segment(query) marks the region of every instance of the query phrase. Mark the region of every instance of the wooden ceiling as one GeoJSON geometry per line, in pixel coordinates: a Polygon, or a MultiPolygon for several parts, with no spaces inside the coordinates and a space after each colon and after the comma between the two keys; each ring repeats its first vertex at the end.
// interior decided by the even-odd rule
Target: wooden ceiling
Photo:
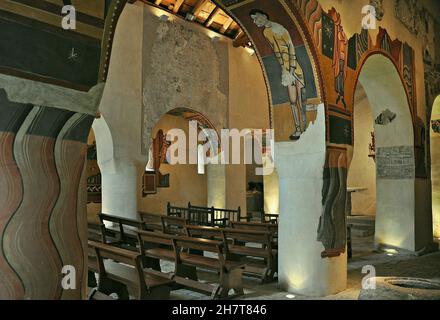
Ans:
{"type": "Polygon", "coordinates": [[[209,0],[139,0],[141,1],[160,8],[191,21],[198,23],[213,31],[224,35],[235,40],[242,33],[238,24],[218,6],[209,0]]]}

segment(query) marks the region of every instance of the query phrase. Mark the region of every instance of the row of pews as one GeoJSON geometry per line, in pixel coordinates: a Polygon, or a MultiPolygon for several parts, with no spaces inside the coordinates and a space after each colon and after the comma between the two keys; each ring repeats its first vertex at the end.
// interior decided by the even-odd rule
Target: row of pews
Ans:
{"type": "Polygon", "coordinates": [[[196,207],[189,210],[182,210],[180,214],[168,203],[166,216],[155,214],[140,212],[138,220],[124,218],[100,213],[100,224],[89,224],[89,287],[97,287],[91,299],[107,299],[111,293],[117,293],[119,299],[128,299],[131,294],[137,299],[168,299],[171,291],[183,288],[208,295],[214,300],[243,295],[242,275],[257,277],[263,282],[271,282],[277,273],[278,239],[278,223],[249,222],[245,219],[241,220],[239,214],[234,216],[230,213],[237,210],[226,210],[218,211],[211,208],[196,207]],[[198,278],[197,270],[209,270],[218,275],[216,284],[208,283],[198,278]],[[173,263],[175,269],[170,272],[162,270],[161,263],[165,261],[173,263]],[[202,217],[201,212],[211,212],[206,217],[202,217]],[[224,217],[217,213],[223,211],[224,217]],[[99,275],[97,284],[95,274],[99,275]],[[189,212],[197,212],[196,216],[189,212]]]}

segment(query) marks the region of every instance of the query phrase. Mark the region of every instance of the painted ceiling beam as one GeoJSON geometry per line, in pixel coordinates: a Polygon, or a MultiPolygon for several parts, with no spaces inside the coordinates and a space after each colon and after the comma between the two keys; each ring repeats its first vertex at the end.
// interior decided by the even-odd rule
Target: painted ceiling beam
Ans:
{"type": "Polygon", "coordinates": [[[230,16],[226,22],[225,22],[220,30],[220,33],[223,34],[228,30],[231,25],[233,21],[233,20],[230,16]]]}
{"type": "Polygon", "coordinates": [[[205,6],[209,1],[210,0],[198,0],[198,1],[193,10],[193,15],[197,17],[199,17],[198,16],[205,6]]]}
{"type": "Polygon", "coordinates": [[[173,8],[173,13],[178,13],[179,9],[180,9],[184,2],[184,0],[177,0],[173,8]]]}
{"type": "Polygon", "coordinates": [[[218,7],[216,7],[211,13],[207,19],[206,18],[205,25],[206,27],[210,27],[215,20],[215,19],[219,13],[221,9],[218,7]]]}

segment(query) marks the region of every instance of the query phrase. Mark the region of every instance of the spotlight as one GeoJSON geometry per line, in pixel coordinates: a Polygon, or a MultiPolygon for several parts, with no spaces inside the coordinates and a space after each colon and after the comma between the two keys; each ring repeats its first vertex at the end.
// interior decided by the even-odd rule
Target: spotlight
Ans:
{"type": "Polygon", "coordinates": [[[286,298],[291,299],[295,299],[296,297],[296,296],[292,294],[288,294],[287,293],[286,298]]]}
{"type": "Polygon", "coordinates": [[[387,255],[389,256],[393,256],[398,254],[398,251],[394,249],[386,249],[384,250],[387,255]]]}
{"type": "Polygon", "coordinates": [[[167,22],[169,20],[169,16],[164,14],[163,14],[159,16],[159,20],[163,22],[167,22]]]}

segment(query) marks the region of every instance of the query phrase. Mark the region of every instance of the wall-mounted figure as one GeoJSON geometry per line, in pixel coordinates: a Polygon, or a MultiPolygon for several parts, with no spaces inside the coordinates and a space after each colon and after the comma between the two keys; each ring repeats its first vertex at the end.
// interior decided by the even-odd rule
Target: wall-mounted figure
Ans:
{"type": "Polygon", "coordinates": [[[263,35],[269,43],[281,67],[282,71],[281,83],[285,87],[287,87],[295,126],[295,130],[290,137],[291,140],[298,140],[303,132],[305,132],[307,124],[306,121],[306,107],[305,82],[303,70],[298,62],[295,47],[288,30],[280,24],[275,22],[271,21],[268,14],[260,10],[255,9],[250,11],[250,15],[256,25],[260,28],[264,28],[263,35]]]}
{"type": "Polygon", "coordinates": [[[380,125],[387,125],[390,123],[395,119],[397,115],[389,110],[390,109],[386,109],[380,114],[379,114],[375,120],[375,124],[380,125]]]}
{"type": "Polygon", "coordinates": [[[344,96],[345,94],[345,81],[347,76],[348,48],[348,39],[342,27],[340,14],[335,11],[332,11],[332,18],[334,22],[335,30],[335,39],[333,59],[333,65],[335,81],[335,89],[338,95],[336,102],[337,105],[341,101],[346,110],[347,107],[344,96]]]}

